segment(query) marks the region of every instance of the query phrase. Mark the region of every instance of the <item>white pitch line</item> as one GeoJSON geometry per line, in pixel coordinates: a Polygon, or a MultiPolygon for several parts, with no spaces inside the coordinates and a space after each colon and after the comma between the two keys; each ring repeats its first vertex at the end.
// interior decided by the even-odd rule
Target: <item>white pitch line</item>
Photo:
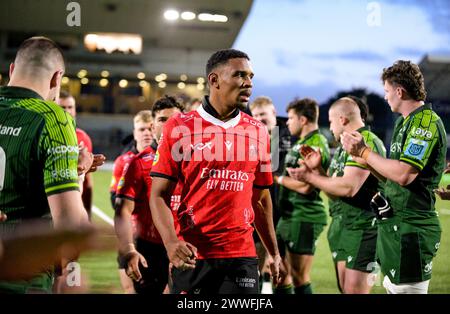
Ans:
{"type": "Polygon", "coordinates": [[[444,208],[440,209],[440,212],[441,214],[450,215],[450,209],[449,209],[444,208]]]}
{"type": "Polygon", "coordinates": [[[92,207],[92,212],[108,224],[112,226],[114,226],[114,222],[112,218],[111,218],[107,215],[100,209],[94,205],[92,207]]]}

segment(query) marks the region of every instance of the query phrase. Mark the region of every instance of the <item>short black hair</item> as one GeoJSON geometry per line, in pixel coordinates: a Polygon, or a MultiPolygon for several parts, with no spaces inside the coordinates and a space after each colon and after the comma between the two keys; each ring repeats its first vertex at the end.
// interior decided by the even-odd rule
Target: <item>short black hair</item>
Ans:
{"type": "Polygon", "coordinates": [[[220,50],[214,53],[209,59],[206,66],[206,74],[207,78],[208,76],[213,70],[214,69],[220,65],[225,64],[228,60],[236,58],[244,58],[250,61],[250,60],[249,56],[245,53],[241,51],[234,49],[223,49],[225,50],[220,50]]]}
{"type": "Polygon", "coordinates": [[[318,104],[314,99],[308,98],[298,99],[300,98],[295,98],[287,107],[286,112],[289,112],[290,110],[294,110],[298,117],[299,116],[305,116],[309,122],[313,122],[313,123],[318,121],[319,111],[318,104]]]}
{"type": "Polygon", "coordinates": [[[179,103],[175,98],[171,96],[165,95],[165,96],[160,98],[156,100],[152,107],[152,117],[154,118],[156,117],[156,113],[162,110],[167,109],[174,108],[178,108],[182,113],[184,109],[184,106],[179,103]]]}

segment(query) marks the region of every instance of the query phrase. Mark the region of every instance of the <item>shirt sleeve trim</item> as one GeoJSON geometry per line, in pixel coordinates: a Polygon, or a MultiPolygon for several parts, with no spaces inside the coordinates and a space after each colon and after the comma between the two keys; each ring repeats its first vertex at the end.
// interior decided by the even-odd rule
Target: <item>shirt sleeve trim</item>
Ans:
{"type": "Polygon", "coordinates": [[[401,157],[400,160],[413,166],[419,170],[422,171],[424,166],[419,163],[416,162],[410,159],[403,157],[401,157]]]}
{"type": "Polygon", "coordinates": [[[253,188],[260,189],[260,190],[267,189],[271,188],[272,187],[272,183],[271,185],[259,185],[253,184],[253,188]]]}
{"type": "Polygon", "coordinates": [[[174,177],[164,174],[156,172],[151,172],[150,175],[152,177],[158,177],[167,179],[174,182],[178,182],[178,179],[174,177]]]}

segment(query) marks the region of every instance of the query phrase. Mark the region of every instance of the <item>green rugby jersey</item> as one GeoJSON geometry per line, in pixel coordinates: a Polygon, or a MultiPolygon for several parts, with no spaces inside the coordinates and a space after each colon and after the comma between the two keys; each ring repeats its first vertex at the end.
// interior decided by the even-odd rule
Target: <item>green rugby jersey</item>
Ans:
{"type": "MultiPolygon", "coordinates": [[[[370,201],[375,193],[382,190],[382,183],[371,173],[354,197],[339,197],[332,201],[330,205],[330,214],[333,215],[336,210],[343,214],[343,222],[346,227],[350,229],[354,228],[358,229],[368,227],[372,224],[373,219],[375,216],[370,207],[370,201]]],[[[344,174],[345,167],[358,167],[364,169],[368,168],[354,161],[350,155],[340,146],[336,151],[329,169],[329,175],[332,176],[342,177],[344,174]]],[[[363,137],[366,144],[375,152],[385,157],[387,153],[382,141],[370,130],[367,125],[357,130],[363,137]]]]}
{"type": "MultiPolygon", "coordinates": [[[[283,186],[280,187],[279,206],[282,217],[289,218],[291,217],[306,222],[326,224],[327,220],[323,202],[320,196],[320,190],[316,189],[308,195],[304,195],[291,190],[283,186]]],[[[284,168],[289,167],[294,168],[299,167],[298,160],[302,158],[299,152],[302,145],[306,145],[310,146],[316,150],[320,148],[322,159],[322,166],[325,170],[328,168],[330,157],[330,153],[327,140],[324,135],[321,134],[319,130],[316,130],[311,132],[303,138],[297,141],[295,144],[285,157],[284,168]]],[[[282,175],[289,176],[285,168],[282,175]]]]}
{"type": "Polygon", "coordinates": [[[445,167],[445,162],[447,146],[447,141],[445,129],[440,118],[432,109],[430,104],[426,104],[416,109],[405,118],[399,117],[396,122],[391,143],[390,152],[390,158],[402,161],[416,168],[420,171],[415,180],[407,186],[402,186],[390,180],[387,180],[385,190],[386,195],[394,211],[394,214],[405,218],[412,222],[417,221],[436,216],[435,207],[435,196],[433,189],[437,188],[442,176],[443,171],[445,167]]]}
{"type": "Polygon", "coordinates": [[[34,91],[18,87],[0,87],[0,208],[8,215],[8,220],[0,225],[0,230],[5,231],[21,220],[30,218],[49,217],[49,207],[47,196],[66,191],[79,189],[77,169],[78,151],[74,120],[71,116],[53,102],[45,101],[34,91]]]}

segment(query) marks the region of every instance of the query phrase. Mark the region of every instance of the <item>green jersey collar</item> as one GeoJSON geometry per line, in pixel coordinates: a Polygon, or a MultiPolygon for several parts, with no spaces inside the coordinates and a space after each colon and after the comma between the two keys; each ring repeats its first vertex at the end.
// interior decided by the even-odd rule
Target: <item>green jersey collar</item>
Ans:
{"type": "Polygon", "coordinates": [[[32,90],[27,88],[11,86],[3,86],[5,87],[0,87],[0,97],[11,98],[35,98],[39,99],[44,100],[39,94],[32,90]]]}
{"type": "Polygon", "coordinates": [[[313,135],[318,134],[320,133],[319,129],[315,129],[317,130],[314,130],[309,133],[303,138],[299,140],[299,143],[303,143],[313,136],[313,135]]]}
{"type": "Polygon", "coordinates": [[[366,125],[363,126],[356,130],[357,132],[362,133],[364,131],[370,131],[370,126],[366,125]]]}

